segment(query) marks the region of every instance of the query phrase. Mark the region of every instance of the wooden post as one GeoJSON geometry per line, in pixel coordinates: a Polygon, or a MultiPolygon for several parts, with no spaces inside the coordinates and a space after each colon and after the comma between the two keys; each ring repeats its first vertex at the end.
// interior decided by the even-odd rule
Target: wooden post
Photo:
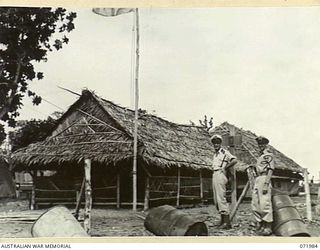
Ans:
{"type": "MultiPolygon", "coordinates": [[[[237,187],[236,170],[234,165],[230,171],[232,171],[231,193],[231,211],[235,210],[236,209],[237,201],[237,187]]],[[[234,137],[233,138],[234,140],[235,135],[235,128],[234,126],[230,126],[229,128],[230,132],[230,136],[234,137]]],[[[235,155],[235,148],[234,141],[233,141],[232,145],[230,145],[229,149],[231,154],[235,155]]],[[[236,218],[234,218],[234,222],[236,222],[236,218]]]]}
{"type": "Polygon", "coordinates": [[[35,185],[33,181],[33,183],[31,193],[30,205],[30,209],[33,210],[35,210],[35,185]]]}
{"type": "Polygon", "coordinates": [[[137,132],[138,134],[138,117],[139,95],[139,87],[138,83],[139,77],[139,56],[140,58],[139,49],[140,40],[139,29],[139,12],[137,7],[135,10],[135,28],[136,48],[136,55],[135,60],[136,58],[135,67],[135,104],[134,135],[134,145],[133,152],[134,150],[133,161],[133,172],[132,170],[133,176],[133,211],[136,211],[137,207],[137,165],[138,137],[137,132]]]}
{"type": "Polygon", "coordinates": [[[118,171],[117,176],[117,207],[119,210],[120,206],[120,183],[121,185],[120,180],[120,174],[118,171]]]}
{"type": "Polygon", "coordinates": [[[37,171],[33,171],[32,175],[31,173],[30,173],[32,177],[32,187],[30,201],[30,210],[35,210],[36,208],[36,203],[35,199],[36,193],[36,185],[37,171]]]}
{"type": "Polygon", "coordinates": [[[200,197],[202,203],[203,201],[203,197],[204,199],[203,192],[203,183],[202,172],[200,169],[199,179],[200,177],[200,197]]]}
{"type": "Polygon", "coordinates": [[[148,210],[149,208],[150,191],[150,180],[148,175],[146,175],[145,191],[144,206],[144,211],[148,210]]]}
{"type": "MultiPolygon", "coordinates": [[[[236,207],[237,205],[237,184],[236,171],[234,167],[232,167],[231,171],[233,172],[232,175],[233,176],[232,185],[231,202],[231,211],[233,211],[237,209],[236,207]]],[[[237,222],[237,218],[235,216],[233,222],[235,223],[237,222]]]]}
{"type": "Polygon", "coordinates": [[[84,190],[85,184],[85,178],[84,176],[81,186],[80,191],[77,196],[77,202],[74,215],[77,220],[79,216],[80,205],[81,207],[81,202],[84,190]]]}
{"type": "MultiPolygon", "coordinates": [[[[317,200],[315,208],[315,212],[316,216],[320,216],[320,186],[318,187],[317,200]]],[[[319,174],[319,178],[317,183],[320,185],[320,171],[319,174]]]]}
{"type": "Polygon", "coordinates": [[[253,169],[250,167],[249,166],[246,170],[248,178],[248,180],[250,184],[250,188],[253,189],[254,187],[255,177],[253,169]]]}
{"type": "Polygon", "coordinates": [[[217,203],[216,199],[214,189],[215,191],[214,187],[214,183],[213,179],[214,171],[212,171],[211,178],[212,192],[213,197],[212,195],[213,205],[216,205],[217,204],[216,201],[217,203]]]}
{"type": "Polygon", "coordinates": [[[247,192],[250,187],[250,182],[248,181],[245,186],[239,198],[239,199],[236,204],[231,211],[230,218],[230,220],[234,220],[233,219],[238,209],[240,204],[245,196],[247,192]]]}
{"type": "Polygon", "coordinates": [[[177,199],[176,206],[178,207],[180,204],[180,188],[181,184],[180,186],[181,180],[181,175],[180,177],[181,171],[180,173],[180,169],[178,166],[178,176],[177,183],[178,181],[177,186],[177,199]]]}
{"type": "Polygon", "coordinates": [[[308,179],[308,173],[307,169],[304,169],[304,184],[306,196],[306,202],[307,216],[307,220],[310,221],[312,220],[311,203],[310,190],[308,179]]]}
{"type": "Polygon", "coordinates": [[[85,205],[84,224],[84,228],[86,232],[90,235],[91,233],[91,216],[92,200],[92,196],[91,177],[91,160],[89,159],[85,159],[84,163],[85,175],[85,205]]]}

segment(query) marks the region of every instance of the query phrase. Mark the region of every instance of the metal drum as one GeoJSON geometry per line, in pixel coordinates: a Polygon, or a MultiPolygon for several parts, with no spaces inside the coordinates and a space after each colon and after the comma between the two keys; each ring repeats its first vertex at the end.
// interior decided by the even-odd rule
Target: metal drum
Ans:
{"type": "Polygon", "coordinates": [[[294,205],[294,204],[288,195],[280,194],[273,196],[272,200],[273,210],[273,233],[279,236],[292,237],[306,236],[305,237],[311,236],[308,231],[300,215],[294,205]]]}
{"type": "Polygon", "coordinates": [[[36,220],[31,229],[31,233],[33,237],[89,237],[88,235],[77,220],[75,218],[66,207],[62,206],[55,206],[44,213],[36,220]]]}
{"type": "Polygon", "coordinates": [[[205,223],[200,221],[196,221],[191,217],[169,205],[165,205],[151,209],[146,218],[144,224],[145,228],[156,235],[161,236],[208,236],[208,231],[207,227],[205,223]]]}

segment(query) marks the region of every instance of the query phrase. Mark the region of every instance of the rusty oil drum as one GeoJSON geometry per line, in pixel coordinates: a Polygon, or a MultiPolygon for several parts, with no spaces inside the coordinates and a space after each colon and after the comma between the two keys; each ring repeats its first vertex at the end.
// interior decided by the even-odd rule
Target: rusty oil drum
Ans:
{"type": "Polygon", "coordinates": [[[300,215],[294,205],[294,204],[289,196],[284,194],[277,194],[272,197],[273,213],[273,231],[275,235],[287,237],[309,237],[311,236],[308,231],[300,215]]]}
{"type": "Polygon", "coordinates": [[[67,208],[63,206],[56,206],[51,208],[44,213],[36,220],[31,229],[31,233],[33,237],[89,237],[89,236],[81,225],[67,208]]]}
{"type": "Polygon", "coordinates": [[[167,205],[163,205],[155,208],[152,208],[149,212],[145,220],[144,224],[145,228],[156,235],[161,236],[208,236],[208,230],[206,224],[203,222],[194,220],[193,218],[178,210],[171,206],[167,205]]]}

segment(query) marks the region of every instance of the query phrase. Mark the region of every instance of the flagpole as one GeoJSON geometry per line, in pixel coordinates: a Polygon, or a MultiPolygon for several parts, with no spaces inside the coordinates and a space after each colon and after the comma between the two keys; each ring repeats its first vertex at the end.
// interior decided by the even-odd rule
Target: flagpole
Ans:
{"type": "MultiPolygon", "coordinates": [[[[115,16],[131,12],[134,11],[134,18],[133,27],[135,27],[135,36],[132,40],[136,43],[132,45],[135,49],[135,75],[134,79],[135,101],[135,108],[134,125],[133,140],[134,138],[133,153],[133,165],[132,169],[133,189],[133,200],[132,198],[133,211],[136,211],[137,207],[137,168],[138,134],[138,124],[139,90],[138,86],[139,72],[139,38],[140,40],[139,33],[139,15],[138,8],[133,9],[131,8],[116,8],[118,9],[110,8],[93,8],[92,11],[97,14],[108,17],[115,16]],[[135,42],[134,40],[135,37],[135,42]]],[[[133,67],[131,67],[131,68],[133,72],[133,67]]],[[[131,77],[131,82],[133,79],[131,77]]],[[[133,59],[132,62],[133,65],[133,59]]]]}
{"type": "Polygon", "coordinates": [[[135,109],[134,130],[134,143],[133,170],[132,169],[133,176],[133,211],[136,211],[137,207],[137,148],[138,140],[137,136],[138,126],[138,122],[139,92],[138,84],[139,74],[139,38],[140,40],[139,33],[139,15],[138,8],[136,8],[134,12],[135,16],[135,20],[136,50],[135,72],[135,109]]]}

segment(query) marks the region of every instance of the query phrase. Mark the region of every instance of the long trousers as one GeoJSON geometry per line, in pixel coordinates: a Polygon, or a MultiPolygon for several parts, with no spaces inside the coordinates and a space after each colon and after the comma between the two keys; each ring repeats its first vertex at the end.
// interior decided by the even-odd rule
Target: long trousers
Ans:
{"type": "Polygon", "coordinates": [[[216,170],[218,171],[214,171],[212,176],[213,196],[216,207],[220,214],[224,214],[228,215],[229,213],[229,206],[226,199],[226,185],[228,180],[224,173],[220,170],[216,170]]]}
{"type": "Polygon", "coordinates": [[[255,220],[259,222],[263,221],[268,222],[272,222],[273,220],[273,213],[271,199],[271,182],[268,187],[268,192],[265,194],[263,194],[263,188],[265,184],[266,175],[262,175],[264,176],[260,176],[256,177],[254,186],[252,194],[252,201],[251,205],[255,219],[255,220]]]}

